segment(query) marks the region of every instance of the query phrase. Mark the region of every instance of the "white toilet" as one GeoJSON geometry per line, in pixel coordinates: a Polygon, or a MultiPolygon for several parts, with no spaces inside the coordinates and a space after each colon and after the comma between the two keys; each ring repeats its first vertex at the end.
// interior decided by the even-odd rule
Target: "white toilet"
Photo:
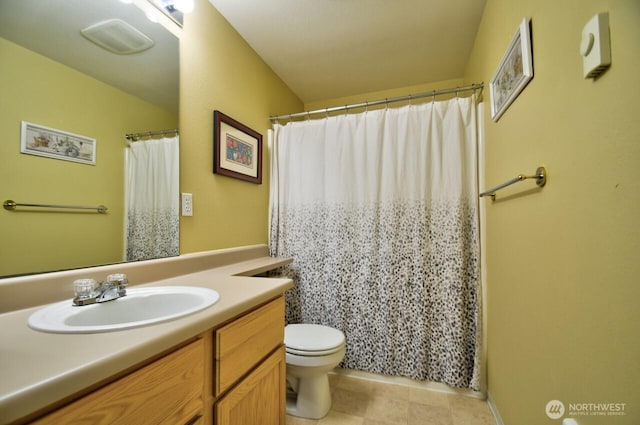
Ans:
{"type": "Polygon", "coordinates": [[[331,397],[328,378],[328,373],[342,361],[345,353],[345,336],[341,331],[327,326],[311,324],[289,324],[285,328],[287,391],[287,414],[310,419],[319,419],[325,416],[331,408],[331,397]]]}

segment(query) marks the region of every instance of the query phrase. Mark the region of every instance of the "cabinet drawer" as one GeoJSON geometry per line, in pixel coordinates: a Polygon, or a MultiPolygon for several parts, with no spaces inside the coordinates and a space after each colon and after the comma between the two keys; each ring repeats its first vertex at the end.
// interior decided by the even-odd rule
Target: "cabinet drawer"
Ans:
{"type": "Polygon", "coordinates": [[[286,418],[286,400],[285,379],[286,373],[285,350],[282,345],[245,378],[222,398],[216,404],[215,411],[216,425],[284,425],[286,418]]]}
{"type": "Polygon", "coordinates": [[[201,338],[175,351],[148,365],[38,420],[34,424],[120,424],[124,425],[137,424],[175,424],[186,423],[203,411],[202,393],[204,384],[204,344],[201,338]]]}
{"type": "Polygon", "coordinates": [[[221,394],[256,365],[277,347],[283,344],[284,338],[284,296],[273,301],[217,330],[215,335],[216,347],[215,351],[216,381],[215,396],[221,394]]]}

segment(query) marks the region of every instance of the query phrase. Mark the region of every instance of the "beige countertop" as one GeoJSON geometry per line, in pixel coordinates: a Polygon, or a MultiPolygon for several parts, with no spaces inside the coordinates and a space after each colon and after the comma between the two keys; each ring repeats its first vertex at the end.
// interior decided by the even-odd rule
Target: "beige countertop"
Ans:
{"type": "MultiPolygon", "coordinates": [[[[292,283],[289,279],[249,277],[256,274],[287,264],[292,260],[268,257],[264,246],[248,248],[247,254],[240,248],[234,250],[231,257],[228,250],[210,251],[210,269],[206,264],[193,273],[184,273],[146,282],[145,286],[185,285],[206,287],[219,291],[220,299],[216,304],[199,312],[173,321],[121,331],[90,334],[60,334],[46,333],[30,329],[27,324],[28,317],[41,306],[28,307],[0,314],[0,424],[8,424],[109,378],[173,347],[282,294],[292,283]]],[[[184,257],[187,262],[196,257],[200,263],[206,255],[200,254],[184,257]]],[[[105,272],[116,272],[117,265],[100,269],[105,272]]],[[[154,259],[151,264],[156,270],[162,262],[154,259]]],[[[178,257],[167,261],[173,265],[183,259],[178,257]]],[[[148,262],[139,262],[138,267],[148,267],[148,262]]],[[[6,282],[15,290],[14,282],[6,282]]]]}

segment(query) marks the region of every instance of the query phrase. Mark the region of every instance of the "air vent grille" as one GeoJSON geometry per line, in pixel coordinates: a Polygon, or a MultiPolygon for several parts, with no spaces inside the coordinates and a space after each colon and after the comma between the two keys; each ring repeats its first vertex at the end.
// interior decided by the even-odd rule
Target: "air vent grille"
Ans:
{"type": "Polygon", "coordinates": [[[95,24],[81,30],[82,35],[99,46],[113,53],[122,55],[140,52],[149,49],[154,45],[154,41],[138,30],[127,23],[119,19],[110,19],[95,24]]]}

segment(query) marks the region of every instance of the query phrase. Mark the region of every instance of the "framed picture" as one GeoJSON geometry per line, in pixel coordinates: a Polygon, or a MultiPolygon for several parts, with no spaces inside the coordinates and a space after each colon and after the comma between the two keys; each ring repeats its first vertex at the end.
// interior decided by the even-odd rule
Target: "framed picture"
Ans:
{"type": "Polygon", "coordinates": [[[23,121],[21,122],[21,153],[22,153],[92,165],[96,165],[96,140],[91,138],[23,121]]]}
{"type": "Polygon", "coordinates": [[[262,135],[221,112],[216,110],[214,114],[214,123],[213,127],[214,137],[213,173],[219,174],[247,181],[258,184],[262,184],[262,135]]]}
{"type": "Polygon", "coordinates": [[[521,23],[497,69],[493,77],[490,82],[491,106],[492,121],[497,122],[506,110],[533,77],[532,52],[531,45],[530,18],[526,17],[521,23]]]}

